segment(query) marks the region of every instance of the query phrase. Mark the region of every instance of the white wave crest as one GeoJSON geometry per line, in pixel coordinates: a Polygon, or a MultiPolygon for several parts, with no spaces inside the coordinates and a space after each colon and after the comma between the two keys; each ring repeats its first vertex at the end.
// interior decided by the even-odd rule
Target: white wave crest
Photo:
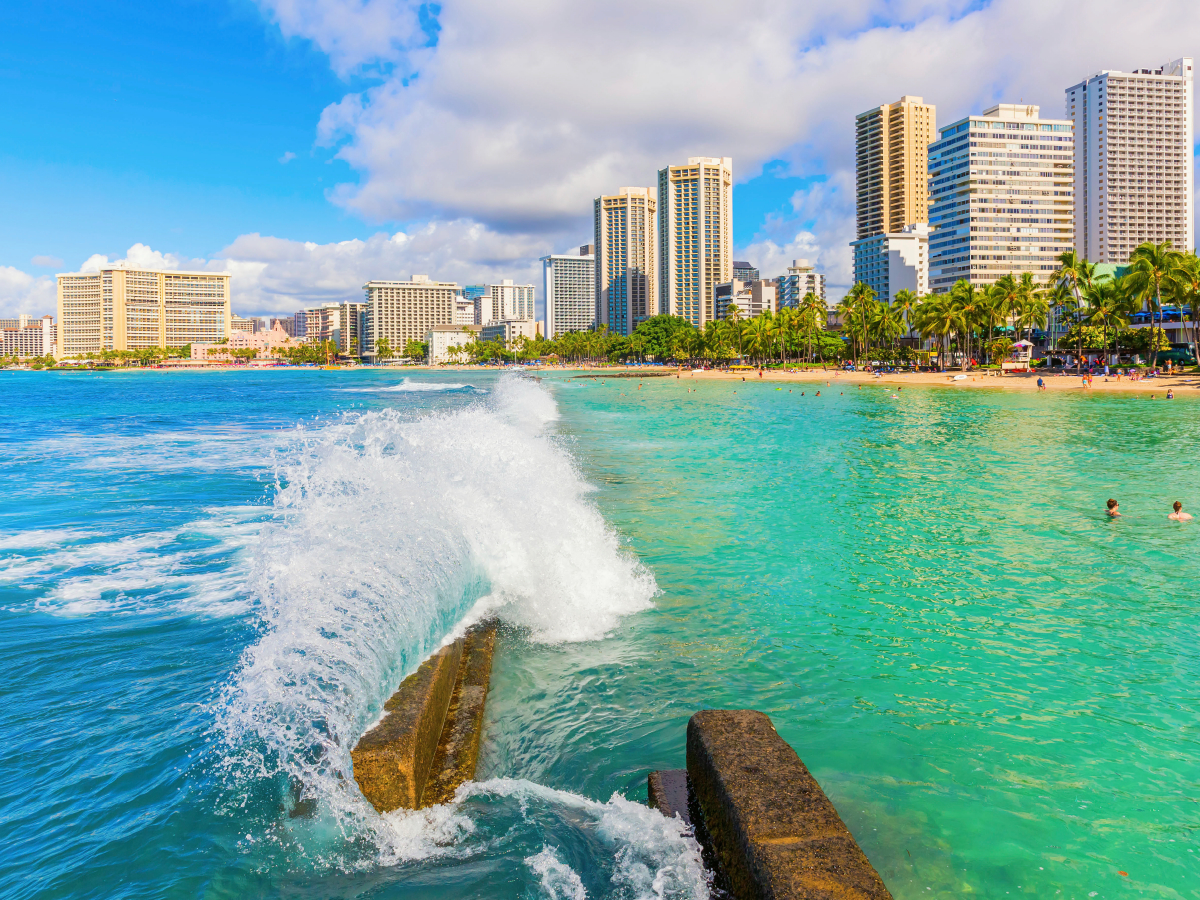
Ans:
{"type": "Polygon", "coordinates": [[[283,776],[338,824],[338,832],[378,833],[383,823],[354,786],[349,751],[402,678],[470,612],[488,611],[545,643],[601,639],[626,615],[648,608],[656,588],[651,574],[625,552],[588,497],[591,490],[567,453],[541,430],[557,413],[547,391],[531,381],[504,380],[489,399],[459,410],[412,418],[392,409],[354,414],[316,432],[302,432],[297,447],[280,459],[274,521],[264,527],[251,588],[260,601],[262,636],[244,652],[239,671],[221,696],[218,719],[230,766],[257,779],[283,776]]]}
{"type": "Polygon", "coordinates": [[[466,383],[448,383],[421,381],[414,381],[406,377],[401,383],[390,385],[382,385],[343,389],[343,391],[361,393],[365,392],[374,393],[405,392],[438,392],[474,390],[474,386],[466,383]]]}

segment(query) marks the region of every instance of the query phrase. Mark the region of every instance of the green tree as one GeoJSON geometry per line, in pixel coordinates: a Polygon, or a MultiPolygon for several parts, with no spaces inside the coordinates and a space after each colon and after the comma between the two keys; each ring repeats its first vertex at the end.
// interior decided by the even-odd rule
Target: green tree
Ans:
{"type": "Polygon", "coordinates": [[[409,360],[425,359],[428,352],[428,347],[427,343],[415,340],[410,340],[405,345],[404,354],[409,360]]]}
{"type": "MultiPolygon", "coordinates": [[[[1143,243],[1133,252],[1125,279],[1131,297],[1139,297],[1151,304],[1151,326],[1161,328],[1162,314],[1162,296],[1164,284],[1170,289],[1182,260],[1182,254],[1172,249],[1171,242],[1168,240],[1158,244],[1150,242],[1143,243]],[[1159,322],[1154,322],[1156,314],[1159,322]]],[[[1156,364],[1158,350],[1156,342],[1150,349],[1150,367],[1156,364]]]]}
{"type": "Polygon", "coordinates": [[[386,337],[381,337],[376,342],[376,360],[385,363],[394,357],[394,351],[391,345],[390,340],[386,337]]]}

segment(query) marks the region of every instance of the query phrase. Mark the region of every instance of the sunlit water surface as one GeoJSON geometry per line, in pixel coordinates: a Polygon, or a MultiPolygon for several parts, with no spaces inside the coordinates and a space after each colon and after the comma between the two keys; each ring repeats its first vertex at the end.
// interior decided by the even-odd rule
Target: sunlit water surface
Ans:
{"type": "Polygon", "coordinates": [[[682,766],[686,718],[704,706],[763,709],[819,779],[895,896],[1200,897],[1200,687],[1195,586],[1200,527],[1166,521],[1173,499],[1200,513],[1194,461],[1200,451],[1200,402],[955,390],[822,387],[674,380],[499,379],[488,373],[287,372],[0,374],[0,699],[0,895],[7,897],[698,897],[706,885],[693,842],[676,826],[641,805],[649,769],[682,766]],[[479,777],[452,806],[380,818],[354,789],[348,751],[403,676],[458,623],[492,613],[503,620],[479,777]],[[1122,519],[1102,516],[1109,495],[1121,499],[1122,519]]]}

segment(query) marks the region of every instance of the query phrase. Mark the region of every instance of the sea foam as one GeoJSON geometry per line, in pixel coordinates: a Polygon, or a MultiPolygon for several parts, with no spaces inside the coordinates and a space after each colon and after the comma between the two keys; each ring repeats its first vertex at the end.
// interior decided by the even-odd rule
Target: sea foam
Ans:
{"type": "MultiPolygon", "coordinates": [[[[656,587],[651,574],[625,551],[588,496],[591,490],[566,450],[544,429],[558,414],[550,392],[529,380],[505,378],[488,398],[461,409],[415,417],[392,410],[355,413],[323,428],[299,432],[295,446],[279,456],[273,520],[264,526],[251,580],[259,615],[259,636],[245,651],[237,672],[220,697],[217,713],[226,766],[241,789],[282,781],[337,834],[389,845],[394,832],[363,799],[353,781],[350,750],[398,684],[439,642],[469,618],[490,614],[525,631],[532,640],[552,643],[601,639],[625,616],[649,607],[656,587]]],[[[338,852],[327,846],[316,852],[326,859],[338,852]]]]}

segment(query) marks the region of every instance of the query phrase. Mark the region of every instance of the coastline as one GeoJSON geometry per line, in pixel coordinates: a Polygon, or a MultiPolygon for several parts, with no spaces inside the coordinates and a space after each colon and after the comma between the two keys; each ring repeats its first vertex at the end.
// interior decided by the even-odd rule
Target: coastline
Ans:
{"type": "MultiPolygon", "coordinates": [[[[1164,397],[1169,387],[1183,397],[1200,388],[1200,374],[1180,374],[1133,381],[1113,376],[1096,375],[1090,387],[1084,388],[1081,376],[1074,374],[1042,373],[994,375],[979,371],[963,373],[956,370],[944,372],[887,373],[851,372],[838,369],[765,370],[759,379],[757,369],[735,372],[668,367],[606,366],[530,366],[521,370],[533,373],[587,374],[595,378],[610,374],[615,377],[631,378],[642,372],[648,379],[676,376],[681,380],[816,384],[824,382],[831,388],[839,384],[874,384],[901,388],[908,386],[1036,391],[1039,374],[1044,380],[1047,391],[1105,392],[1143,394],[1164,397]],[[954,380],[958,374],[966,374],[966,379],[954,380]]],[[[284,366],[130,367],[66,370],[74,373],[203,372],[394,371],[400,373],[463,373],[504,371],[514,367],[483,367],[468,365],[409,365],[384,367],[364,366],[317,368],[284,366]]],[[[3,371],[28,371],[23,368],[3,371]]]]}

